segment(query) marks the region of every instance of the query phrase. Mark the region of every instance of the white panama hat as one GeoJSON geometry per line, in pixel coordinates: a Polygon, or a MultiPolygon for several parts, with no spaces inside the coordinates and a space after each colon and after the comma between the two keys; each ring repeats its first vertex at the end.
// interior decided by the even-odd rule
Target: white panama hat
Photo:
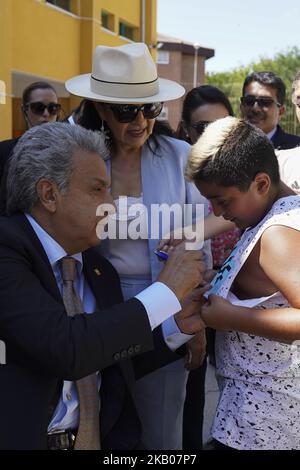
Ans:
{"type": "Polygon", "coordinates": [[[145,43],[131,43],[121,46],[114,47],[104,46],[97,46],[94,54],[93,61],[92,73],[77,76],[66,81],[65,86],[68,91],[74,95],[96,101],[114,103],[142,103],[163,102],[176,99],[184,95],[185,90],[182,86],[175,82],[167,79],[158,78],[156,66],[145,43]]]}

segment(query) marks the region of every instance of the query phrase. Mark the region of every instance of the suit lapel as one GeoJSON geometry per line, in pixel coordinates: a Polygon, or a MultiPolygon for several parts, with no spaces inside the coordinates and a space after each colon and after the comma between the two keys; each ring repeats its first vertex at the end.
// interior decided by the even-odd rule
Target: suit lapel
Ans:
{"type": "Polygon", "coordinates": [[[52,268],[45,251],[40,241],[28,220],[25,215],[21,214],[17,214],[14,219],[18,226],[25,234],[27,239],[29,239],[31,243],[34,248],[33,252],[36,252],[36,257],[32,257],[31,262],[35,264],[34,267],[34,271],[40,274],[37,276],[43,284],[46,289],[55,299],[61,303],[63,303],[62,299],[52,268]]]}
{"type": "Polygon", "coordinates": [[[105,291],[104,274],[101,265],[97,261],[95,262],[94,258],[91,252],[87,251],[83,253],[83,266],[84,274],[87,280],[96,299],[96,302],[99,310],[105,309],[106,303],[107,294],[105,291]]]}

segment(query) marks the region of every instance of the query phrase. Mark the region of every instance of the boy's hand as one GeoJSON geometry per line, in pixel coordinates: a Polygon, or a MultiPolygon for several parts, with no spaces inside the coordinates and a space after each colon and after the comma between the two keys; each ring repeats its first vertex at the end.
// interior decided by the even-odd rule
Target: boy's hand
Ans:
{"type": "Polygon", "coordinates": [[[208,297],[207,302],[202,306],[201,311],[201,316],[206,325],[212,328],[219,330],[227,330],[234,329],[232,325],[232,319],[236,315],[239,308],[232,304],[227,300],[219,296],[213,294],[208,297]]]}

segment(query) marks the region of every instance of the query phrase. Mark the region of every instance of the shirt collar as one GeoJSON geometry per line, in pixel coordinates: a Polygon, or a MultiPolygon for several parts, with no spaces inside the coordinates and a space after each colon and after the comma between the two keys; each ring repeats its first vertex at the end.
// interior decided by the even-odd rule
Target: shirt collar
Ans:
{"type": "MultiPolygon", "coordinates": [[[[30,214],[24,213],[40,241],[45,251],[52,268],[54,269],[58,261],[67,255],[64,249],[44,230],[30,214]]],[[[79,275],[81,274],[83,266],[82,254],[81,252],[72,255],[72,257],[78,261],[79,275]]]]}
{"type": "Polygon", "coordinates": [[[271,140],[274,135],[275,134],[277,130],[277,125],[275,128],[268,133],[266,134],[269,140],[271,140]]]}

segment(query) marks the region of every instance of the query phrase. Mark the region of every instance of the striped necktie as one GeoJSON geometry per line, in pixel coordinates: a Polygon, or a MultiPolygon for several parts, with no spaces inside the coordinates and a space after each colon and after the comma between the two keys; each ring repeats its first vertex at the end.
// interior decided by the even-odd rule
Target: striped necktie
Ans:
{"type": "MultiPolygon", "coordinates": [[[[79,399],[79,425],[74,448],[76,450],[97,450],[101,449],[100,442],[99,410],[100,400],[97,384],[97,378],[96,374],[92,374],[76,381],[76,385],[79,399]]],[[[75,281],[77,276],[76,267],[76,260],[68,256],[61,259],[61,269],[63,284],[63,301],[68,315],[71,316],[84,313],[82,302],[75,287],[75,281]]]]}

